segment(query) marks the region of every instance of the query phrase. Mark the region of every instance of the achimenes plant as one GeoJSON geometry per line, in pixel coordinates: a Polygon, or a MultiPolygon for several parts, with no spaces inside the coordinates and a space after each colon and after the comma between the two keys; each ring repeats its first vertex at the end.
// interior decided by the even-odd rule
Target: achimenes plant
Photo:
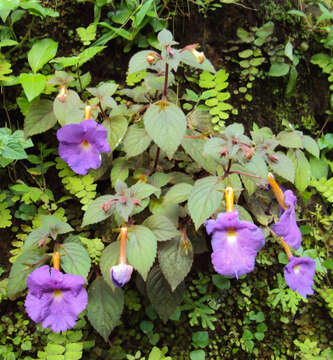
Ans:
{"type": "MultiPolygon", "coordinates": [[[[250,138],[245,135],[242,124],[230,124],[220,135],[196,130],[189,118],[179,107],[177,96],[171,87],[175,81],[174,73],[181,63],[211,72],[215,71],[210,62],[192,45],[177,50],[171,33],[164,29],[158,36],[160,51],[141,51],[132,57],[129,66],[129,74],[145,72],[144,81],[133,89],[122,89],[121,94],[133,100],[119,105],[112,97],[118,86],[113,83],[104,83],[86,90],[93,96],[84,110],[79,95],[68,87],[73,79],[65,72],[56,72],[51,82],[59,85],[59,94],[52,104],[50,100],[39,100],[44,118],[56,119],[62,127],[57,131],[60,157],[79,175],[92,174],[97,177],[105,174],[111,161],[111,193],[102,195],[91,202],[83,216],[82,228],[102,222],[113,229],[107,240],[111,243],[104,249],[99,262],[94,259],[92,267],[89,253],[80,241],[80,237],[70,236],[61,241],[58,236],[74,230],[71,226],[51,215],[43,218],[41,227],[30,234],[25,243],[23,253],[17,258],[11,270],[8,290],[11,298],[29,286],[26,307],[30,318],[55,331],[64,331],[74,326],[78,312],[86,308],[88,318],[93,326],[106,340],[117,323],[123,310],[124,298],[122,287],[130,280],[133,270],[146,284],[146,292],[153,306],[163,321],[167,321],[182,301],[185,290],[185,278],[191,269],[194,253],[202,251],[207,237],[202,228],[212,235],[212,261],[215,272],[235,278],[253,271],[257,253],[265,244],[264,231],[254,224],[250,213],[243,207],[234,203],[243,191],[246,206],[260,225],[267,227],[274,219],[278,219],[272,230],[281,240],[289,258],[289,263],[285,269],[285,277],[288,285],[303,296],[312,293],[314,262],[308,258],[294,258],[288,246],[298,249],[301,237],[296,221],[296,198],[290,190],[282,191],[269,171],[295,184],[302,191],[308,184],[300,174],[308,164],[302,148],[318,158],[319,152],[316,142],[298,131],[283,131],[277,137],[267,128],[252,130],[250,138]],[[283,210],[279,220],[279,207],[273,200],[273,193],[268,191],[268,182],[273,190],[283,210]],[[83,286],[84,280],[88,288],[88,303],[83,286]],[[60,260],[53,260],[53,268],[48,266],[52,257],[60,260]],[[287,155],[282,151],[283,147],[288,149],[287,155]],[[267,212],[267,201],[272,204],[267,212]],[[112,159],[109,154],[116,149],[112,159]]],[[[34,106],[27,115],[25,129],[30,135],[35,134],[41,119],[34,106]]]]}

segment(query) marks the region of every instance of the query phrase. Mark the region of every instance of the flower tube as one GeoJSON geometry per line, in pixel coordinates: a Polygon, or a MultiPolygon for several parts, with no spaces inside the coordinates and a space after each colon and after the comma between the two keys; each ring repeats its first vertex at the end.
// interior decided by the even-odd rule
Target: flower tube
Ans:
{"type": "Polygon", "coordinates": [[[113,266],[110,271],[111,279],[115,287],[122,287],[130,280],[133,269],[133,267],[132,266],[127,264],[126,253],[126,243],[128,228],[126,227],[122,227],[120,231],[120,252],[119,263],[117,266],[113,266]]]}
{"type": "Polygon", "coordinates": [[[302,239],[301,233],[297,225],[295,208],[297,203],[297,198],[291,190],[286,190],[284,193],[276,182],[272,174],[268,173],[268,180],[280,205],[283,210],[281,214],[280,218],[278,222],[272,226],[273,229],[276,234],[282,237],[285,242],[296,250],[300,247],[302,239]]]}

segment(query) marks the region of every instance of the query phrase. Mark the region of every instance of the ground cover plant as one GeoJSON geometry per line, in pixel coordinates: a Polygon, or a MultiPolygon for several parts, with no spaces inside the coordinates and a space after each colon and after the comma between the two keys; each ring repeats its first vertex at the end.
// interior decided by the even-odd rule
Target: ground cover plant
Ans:
{"type": "MultiPolygon", "coordinates": [[[[79,1],[75,4],[24,0],[8,0],[0,4],[0,81],[2,96],[0,139],[0,174],[2,186],[0,197],[1,258],[0,277],[0,358],[6,359],[233,359],[327,359],[331,359],[333,293],[330,276],[332,269],[332,158],[333,136],[328,130],[331,119],[331,87],[324,74],[330,74],[331,12],[329,3],[284,4],[266,3],[255,23],[229,24],[231,31],[220,50],[221,62],[211,50],[213,44],[219,49],[218,40],[205,43],[206,35],[187,40],[178,29],[176,18],[187,14],[180,5],[149,0],[141,2],[79,1]],[[306,87],[309,76],[320,79],[321,104],[326,108],[315,111],[316,94],[306,87]],[[50,31],[56,24],[60,30],[67,11],[77,27],[70,20],[64,37],[50,31]],[[92,16],[84,28],[81,23],[78,9],[84,9],[92,16]],[[295,32],[286,36],[281,25],[295,32]],[[118,45],[113,58],[105,56],[118,45]]],[[[224,10],[236,17],[256,10],[241,1],[196,2],[190,7],[205,25],[201,32],[207,34],[207,19],[218,20],[224,10]]]]}

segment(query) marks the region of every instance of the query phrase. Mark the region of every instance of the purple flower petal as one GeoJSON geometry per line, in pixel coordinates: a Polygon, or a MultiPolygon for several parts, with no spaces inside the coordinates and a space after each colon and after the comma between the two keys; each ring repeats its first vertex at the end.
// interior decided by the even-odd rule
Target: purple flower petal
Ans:
{"type": "Polygon", "coordinates": [[[120,264],[112,267],[110,272],[111,278],[112,281],[115,287],[122,287],[130,280],[133,269],[134,268],[130,265],[126,264],[120,264]]]}
{"type": "Polygon", "coordinates": [[[44,266],[31,273],[28,277],[27,282],[29,289],[25,304],[26,311],[32,320],[36,322],[41,322],[43,327],[49,327],[53,332],[65,331],[73,327],[77,320],[77,316],[85,309],[88,299],[87,291],[83,288],[85,281],[83,277],[71,274],[64,274],[52,267],[51,272],[49,266],[44,266]]]}
{"type": "Polygon", "coordinates": [[[217,220],[208,220],[206,223],[206,229],[209,234],[213,233],[212,238],[212,245],[213,251],[212,256],[212,261],[215,271],[226,276],[239,276],[251,272],[254,268],[256,253],[264,246],[265,242],[264,236],[261,230],[255,225],[247,221],[241,221],[238,217],[238,210],[230,212],[217,214],[217,220]]]}
{"type": "Polygon", "coordinates": [[[313,279],[315,272],[315,261],[312,259],[307,257],[303,258],[291,257],[288,264],[285,266],[284,271],[285,280],[287,284],[292,290],[297,292],[305,298],[309,295],[312,295],[314,291],[312,287],[314,282],[313,279]]]}
{"type": "Polygon", "coordinates": [[[279,221],[271,227],[277,235],[281,236],[288,245],[292,247],[296,250],[300,247],[302,239],[301,233],[297,225],[296,218],[295,208],[297,201],[296,197],[291,190],[286,190],[284,194],[285,196],[284,201],[288,208],[284,211],[280,217],[279,221]]]}
{"type": "Polygon", "coordinates": [[[79,124],[69,124],[57,130],[57,138],[59,142],[77,144],[81,143],[83,138],[85,134],[85,129],[79,124]]]}
{"type": "Polygon", "coordinates": [[[57,135],[59,142],[59,155],[72,169],[72,170],[81,175],[87,174],[88,170],[92,168],[95,169],[99,168],[101,164],[101,157],[100,152],[110,152],[110,148],[108,142],[106,141],[107,133],[106,129],[101,125],[97,124],[94,120],[89,119],[77,124],[69,124],[58,130],[57,135]]]}

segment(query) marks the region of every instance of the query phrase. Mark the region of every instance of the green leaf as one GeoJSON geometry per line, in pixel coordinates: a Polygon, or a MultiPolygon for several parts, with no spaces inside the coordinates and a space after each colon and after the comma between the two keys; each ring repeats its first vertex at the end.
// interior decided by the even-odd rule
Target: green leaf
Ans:
{"type": "Polygon", "coordinates": [[[129,62],[128,74],[132,74],[146,69],[150,67],[150,65],[147,60],[147,56],[153,52],[150,50],[142,50],[144,51],[140,51],[133,56],[131,58],[129,62]]]}
{"type": "Polygon", "coordinates": [[[181,282],[182,282],[189,272],[192,266],[193,260],[193,251],[192,246],[189,240],[190,239],[186,239],[186,243],[184,243],[184,234],[180,234],[175,238],[164,243],[159,247],[158,256],[159,263],[161,270],[171,287],[171,290],[174,291],[181,282]]]}
{"type": "Polygon", "coordinates": [[[82,51],[78,56],[66,57],[58,57],[51,61],[60,64],[63,68],[76,65],[79,67],[83,65],[86,62],[92,59],[94,56],[105,48],[105,46],[92,46],[82,51]]]}
{"type": "Polygon", "coordinates": [[[294,9],[290,10],[286,13],[293,15],[301,17],[307,18],[306,14],[304,12],[294,9]]]}
{"type": "Polygon", "coordinates": [[[42,133],[52,128],[57,122],[56,118],[53,111],[53,105],[52,101],[48,100],[39,100],[31,104],[28,111],[24,121],[24,133],[25,137],[29,137],[38,134],[42,133]]]}
{"type": "Polygon", "coordinates": [[[136,21],[136,27],[139,27],[142,22],[147,14],[147,13],[152,6],[154,0],[148,0],[144,2],[143,1],[141,5],[142,5],[138,12],[137,12],[135,17],[136,21]]]}
{"type": "Polygon", "coordinates": [[[26,239],[24,243],[24,249],[35,248],[40,241],[47,235],[49,234],[49,229],[45,228],[39,228],[30,233],[26,239]]]}
{"type": "Polygon", "coordinates": [[[169,44],[173,42],[173,37],[172,33],[168,30],[167,29],[163,29],[163,30],[159,32],[158,37],[157,37],[160,44],[162,46],[169,44]]]}
{"type": "Polygon", "coordinates": [[[277,156],[277,161],[271,161],[270,159],[266,159],[266,160],[269,165],[278,175],[291,182],[294,183],[295,177],[295,167],[293,163],[287,156],[282,153],[275,153],[276,158],[277,156]]]}
{"type": "Polygon", "coordinates": [[[118,180],[123,181],[124,181],[128,178],[129,172],[129,165],[128,160],[123,157],[118,157],[117,159],[113,161],[112,165],[111,174],[111,178],[112,186],[113,188],[118,180]]]}
{"type": "Polygon", "coordinates": [[[41,74],[31,74],[22,73],[19,77],[20,83],[21,83],[26,96],[27,96],[28,101],[31,102],[31,101],[42,93],[46,84],[46,76],[45,76],[41,74]]]}
{"type": "MultiPolygon", "coordinates": [[[[195,68],[213,73],[217,72],[216,71],[214,67],[210,61],[206,58],[204,59],[203,63],[199,64],[196,59],[194,55],[188,50],[185,50],[179,54],[179,57],[180,61],[190,66],[195,68]]],[[[213,83],[214,87],[215,83],[213,83]]]]}
{"type": "Polygon", "coordinates": [[[303,148],[302,139],[300,133],[296,131],[282,131],[277,135],[276,139],[279,141],[280,145],[289,148],[303,148]]]}
{"type": "Polygon", "coordinates": [[[249,49],[247,49],[245,50],[238,53],[238,54],[240,58],[248,58],[253,55],[253,50],[249,49]]]}
{"type": "MultiPolygon", "coordinates": [[[[184,137],[181,144],[187,154],[191,156],[195,162],[196,162],[208,172],[213,175],[217,174],[216,173],[217,162],[210,156],[204,154],[204,147],[206,143],[206,140],[200,139],[186,138],[184,137]]],[[[193,132],[189,134],[197,135],[199,133],[193,132]]]]}
{"type": "Polygon", "coordinates": [[[218,274],[214,274],[213,276],[212,274],[212,280],[214,284],[217,288],[221,290],[225,290],[230,289],[230,280],[224,276],[218,274]]]}
{"type": "Polygon", "coordinates": [[[125,134],[128,126],[128,123],[125,117],[121,116],[116,116],[111,119],[107,119],[101,124],[106,128],[107,132],[107,140],[110,146],[112,152],[118,145],[119,145],[125,134]]]}
{"type": "Polygon", "coordinates": [[[121,289],[112,290],[102,278],[98,276],[94,281],[89,288],[88,292],[89,300],[87,307],[87,313],[88,319],[94,328],[104,339],[107,342],[109,336],[119,321],[124,305],[124,297],[121,289]]]}
{"type": "Polygon", "coordinates": [[[111,288],[114,288],[114,286],[111,279],[111,273],[110,275],[111,268],[119,263],[120,246],[120,242],[119,241],[115,241],[110,244],[104,249],[100,259],[100,268],[104,279],[111,288]]]}
{"type": "Polygon", "coordinates": [[[60,220],[60,219],[53,215],[49,215],[47,216],[43,216],[42,219],[42,228],[47,229],[49,234],[55,240],[59,234],[64,234],[74,230],[73,229],[69,224],[65,222],[60,220]]]}
{"type": "Polygon", "coordinates": [[[165,279],[159,267],[155,266],[150,272],[147,281],[147,293],[152,305],[164,323],[166,322],[175,311],[182,301],[184,296],[185,288],[184,283],[182,283],[172,292],[168,283],[165,279]]]}
{"type": "Polygon", "coordinates": [[[303,145],[306,150],[307,151],[314,156],[319,159],[319,147],[316,141],[311,137],[307,135],[303,135],[301,139],[303,145]]]}
{"type": "Polygon", "coordinates": [[[104,220],[111,216],[114,210],[114,206],[111,205],[110,209],[106,211],[102,208],[103,204],[104,204],[109,201],[116,199],[116,196],[112,195],[105,195],[96,199],[90,204],[89,205],[83,217],[82,225],[80,226],[84,227],[88,225],[103,221],[104,220]]]}
{"type": "Polygon", "coordinates": [[[195,350],[190,352],[190,359],[193,360],[204,360],[206,359],[205,355],[205,351],[201,349],[199,350],[195,350]]]}
{"type": "Polygon", "coordinates": [[[18,293],[26,288],[26,279],[28,275],[40,265],[40,261],[45,257],[44,251],[42,250],[29,249],[23,252],[16,260],[13,264],[9,276],[7,292],[8,290],[8,297],[11,298],[15,296],[18,293]],[[34,266],[29,265],[39,264],[34,266]]]}
{"type": "Polygon", "coordinates": [[[272,63],[268,73],[268,76],[275,77],[281,77],[287,75],[289,71],[290,67],[290,65],[285,63],[280,63],[274,62],[272,63]]]}
{"type": "Polygon", "coordinates": [[[75,242],[66,242],[60,246],[61,264],[61,268],[67,273],[83,276],[86,279],[90,270],[91,260],[87,251],[85,247],[79,243],[75,242]]]}
{"type": "Polygon", "coordinates": [[[54,113],[57,119],[61,126],[64,126],[68,124],[75,123],[79,123],[83,121],[84,115],[83,104],[79,96],[76,92],[72,90],[67,90],[67,96],[64,102],[59,101],[57,97],[54,101],[53,106],[54,113]]]}
{"type": "Polygon", "coordinates": [[[192,342],[195,347],[199,347],[204,348],[209,344],[209,335],[207,331],[196,331],[192,336],[192,342]]]}
{"type": "Polygon", "coordinates": [[[310,185],[311,175],[311,168],[309,163],[303,152],[301,150],[297,149],[298,150],[295,150],[294,154],[290,153],[291,154],[288,153],[293,161],[295,166],[295,185],[300,192],[303,192],[310,185]]]}
{"type": "Polygon", "coordinates": [[[127,241],[127,251],[128,263],[134,267],[146,281],[147,275],[150,269],[154,262],[156,256],[157,246],[157,241],[155,236],[153,232],[148,228],[144,226],[140,225],[132,226],[129,229],[127,241]]]}
{"type": "Polygon", "coordinates": [[[223,190],[222,188],[223,184],[219,183],[219,178],[214,176],[209,176],[196,181],[192,190],[190,194],[188,203],[188,207],[191,217],[194,222],[196,229],[217,210],[221,202],[223,195],[219,190],[223,190]]]}
{"type": "Polygon", "coordinates": [[[181,142],[185,133],[186,127],[186,118],[181,109],[174,104],[163,100],[156,103],[152,104],[144,114],[144,120],[145,128],[150,136],[159,147],[167,153],[170,160],[181,142]]]}
{"type": "Polygon", "coordinates": [[[49,38],[35,41],[31,49],[28,53],[28,60],[29,64],[35,74],[39,70],[50,60],[55,57],[58,47],[58,43],[53,40],[49,38]]]}
{"type": "Polygon", "coordinates": [[[151,143],[151,139],[149,135],[147,133],[144,128],[140,128],[137,124],[134,124],[129,127],[124,139],[123,143],[124,147],[124,151],[126,152],[128,158],[136,156],[140,154],[146,150],[150,144],[151,143]]]}
{"type": "Polygon", "coordinates": [[[179,183],[170,188],[166,194],[165,193],[164,202],[166,203],[170,202],[171,203],[180,203],[186,201],[188,198],[193,186],[187,183],[179,183]]]}
{"type": "Polygon", "coordinates": [[[322,178],[322,177],[326,179],[328,175],[329,167],[328,163],[325,160],[319,159],[316,158],[311,156],[309,161],[311,169],[311,175],[318,180],[322,178]]]}
{"type": "Polygon", "coordinates": [[[158,241],[165,241],[170,239],[178,235],[180,233],[179,232],[171,220],[167,217],[163,215],[159,214],[154,214],[144,220],[143,225],[150,229],[153,233],[158,241]]]}
{"type": "Polygon", "coordinates": [[[159,197],[161,190],[158,188],[150,184],[137,182],[139,183],[137,183],[130,187],[130,196],[135,199],[140,200],[141,200],[148,197],[153,194],[156,194],[157,197],[159,197]]]}

